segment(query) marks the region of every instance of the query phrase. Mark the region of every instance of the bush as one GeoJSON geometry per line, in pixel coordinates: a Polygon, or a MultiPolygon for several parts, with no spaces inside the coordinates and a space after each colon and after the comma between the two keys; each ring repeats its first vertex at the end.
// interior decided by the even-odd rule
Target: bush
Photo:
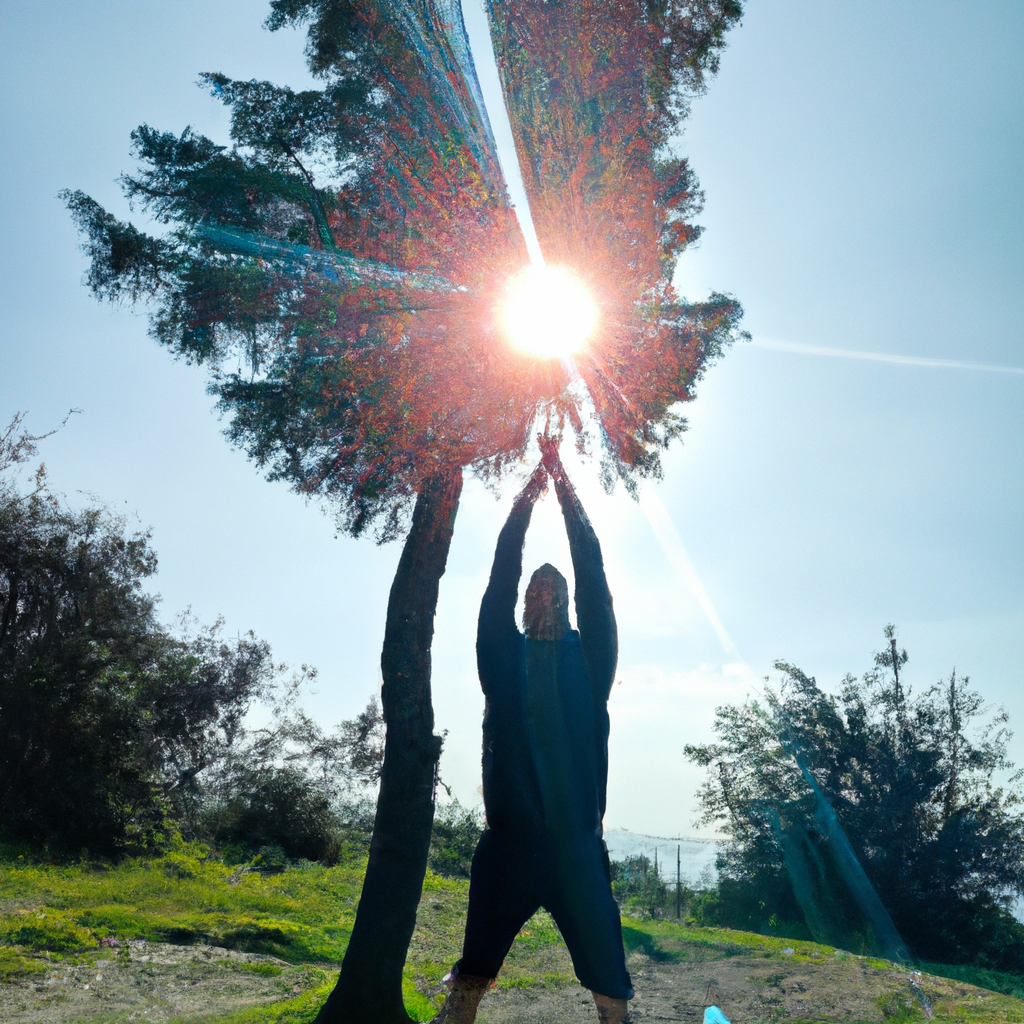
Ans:
{"type": "Polygon", "coordinates": [[[428,865],[435,873],[454,878],[469,878],[472,858],[484,827],[482,814],[478,810],[463,808],[456,798],[450,804],[436,806],[428,861],[428,865]]]}
{"type": "Polygon", "coordinates": [[[708,923],[798,937],[810,933],[817,942],[889,957],[899,954],[903,941],[915,957],[1009,972],[1024,972],[1024,926],[1008,911],[1013,899],[1024,894],[1024,793],[1007,757],[1009,735],[1005,711],[991,715],[980,695],[957,673],[918,694],[909,690],[904,669],[909,656],[898,648],[895,628],[885,628],[886,647],[862,679],[846,676],[837,695],[823,691],[811,677],[789,663],[775,663],[784,676],[778,695],[766,687],[764,699],[716,709],[718,742],[685,748],[689,757],[710,770],[701,794],[705,823],[719,825],[727,838],[720,851],[718,891],[703,898],[696,909],[708,923]],[[885,911],[870,901],[876,895],[885,911]]]}
{"type": "Polygon", "coordinates": [[[812,936],[804,922],[800,908],[796,902],[788,876],[783,872],[777,872],[773,875],[766,872],[755,880],[722,876],[714,887],[696,894],[691,901],[689,913],[699,926],[726,927],[795,939],[811,940],[812,936]]]}
{"type": "Polygon", "coordinates": [[[230,847],[236,859],[248,859],[262,851],[266,857],[276,848],[289,859],[320,860],[335,840],[340,827],[340,822],[327,797],[319,793],[304,773],[288,768],[271,768],[252,777],[227,802],[207,808],[199,819],[203,831],[217,847],[230,847]]]}
{"type": "Polygon", "coordinates": [[[355,720],[342,722],[333,734],[327,734],[295,705],[298,680],[274,704],[271,724],[251,731],[239,730],[226,754],[198,779],[190,826],[194,834],[215,846],[233,864],[250,860],[264,848],[279,848],[284,859],[337,863],[348,853],[362,853],[368,850],[375,812],[372,790],[379,776],[383,750],[383,720],[375,697],[355,720]]]}
{"type": "Polygon", "coordinates": [[[369,829],[362,800],[379,779],[384,743],[383,714],[375,697],[361,714],[329,736],[295,706],[299,684],[316,672],[306,667],[282,687],[268,645],[251,635],[225,641],[219,623],[203,630],[186,615],[173,633],[156,622],[153,600],[142,587],[157,565],[147,532],[131,532],[124,520],[100,506],[77,511],[49,490],[42,468],[25,494],[8,473],[35,454],[35,439],[19,432],[20,416],[0,433],[0,845],[20,844],[52,856],[144,854],[172,850],[180,839],[208,839],[247,861],[262,848],[280,848],[286,857],[336,861],[346,845],[367,845],[369,829]],[[273,708],[272,726],[248,731],[243,722],[255,699],[273,708]]]}
{"type": "Polygon", "coordinates": [[[34,453],[33,438],[18,434],[18,417],[0,436],[0,818],[3,840],[62,853],[88,851],[103,855],[158,849],[175,830],[173,819],[196,774],[213,760],[273,671],[268,647],[251,636],[232,642],[221,641],[217,626],[190,637],[170,633],[155,620],[154,601],[141,588],[157,566],[147,532],[130,532],[125,521],[102,507],[73,509],[49,489],[42,468],[25,494],[6,473],[34,453]]]}
{"type": "Polygon", "coordinates": [[[62,953],[97,947],[98,943],[91,931],[78,925],[68,912],[47,909],[46,911],[27,911],[6,920],[0,927],[0,940],[6,946],[19,946],[32,951],[45,951],[62,953]]]}
{"type": "Polygon", "coordinates": [[[675,892],[670,893],[668,887],[646,855],[627,856],[623,861],[611,861],[612,891],[618,904],[624,912],[647,917],[666,917],[670,911],[674,914],[675,892]]]}

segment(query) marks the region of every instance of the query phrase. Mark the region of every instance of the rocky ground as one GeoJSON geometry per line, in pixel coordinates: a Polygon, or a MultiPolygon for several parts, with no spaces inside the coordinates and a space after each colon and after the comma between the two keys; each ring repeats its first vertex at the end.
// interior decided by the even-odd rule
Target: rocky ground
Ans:
{"type": "Polygon", "coordinates": [[[56,962],[49,970],[11,979],[0,987],[0,1020],[8,1024],[56,1024],[87,1021],[91,1024],[118,1024],[122,1022],[207,1021],[239,1008],[280,1001],[322,979],[322,972],[293,966],[272,957],[201,945],[186,946],[141,942],[106,955],[56,962]]]}
{"type": "MultiPolygon", "coordinates": [[[[792,1021],[907,1022],[926,1019],[906,973],[869,966],[868,962],[854,956],[840,962],[783,964],[760,956],[736,956],[721,960],[692,963],[659,963],[640,953],[632,954],[628,963],[637,995],[630,1005],[630,1018],[636,1022],[686,1022],[700,1024],[706,1004],[717,1004],[734,1024],[781,1024],[792,1021]]],[[[489,993],[478,1017],[480,1024],[594,1024],[598,1020],[590,994],[577,985],[560,990],[510,989],[489,993]]],[[[1024,1003],[972,986],[931,976],[920,976],[915,979],[938,1020],[1024,1021],[1024,1003]]]]}
{"type": "MultiPolygon", "coordinates": [[[[927,975],[915,977],[855,956],[811,962],[754,954],[679,963],[659,960],[635,951],[628,960],[637,994],[630,1007],[633,1022],[701,1022],[704,1006],[716,1003],[734,1024],[778,1024],[813,1021],[909,1024],[925,1018],[921,1003],[912,987],[912,977],[938,1020],[1024,1022],[1024,1003],[973,986],[927,975]]],[[[77,963],[56,962],[50,970],[0,984],[0,1019],[7,1024],[120,1024],[124,1022],[208,1022],[239,1008],[277,1002],[325,980],[325,971],[291,966],[275,958],[207,946],[139,943],[123,951],[77,963]]],[[[479,1024],[596,1024],[597,1017],[590,994],[577,985],[554,982],[549,987],[518,985],[489,992],[480,1010],[479,1024]]],[[[551,962],[550,978],[572,969],[564,952],[565,963],[551,962]]]]}
{"type": "MultiPolygon", "coordinates": [[[[699,1022],[708,1003],[716,1004],[734,1024],[755,1024],[794,1021],[905,1021],[926,1019],[905,974],[866,967],[855,956],[843,964],[797,965],[790,972],[757,956],[734,956],[722,961],[699,964],[657,964],[641,953],[634,953],[629,964],[637,994],[630,1006],[630,1018],[636,1022],[673,1021],[699,1022]]],[[[590,994],[578,985],[560,990],[512,989],[488,993],[478,1018],[480,1024],[595,1024],[597,1017],[590,994]]],[[[918,979],[938,1019],[961,1020],[1024,1021],[1024,1003],[969,985],[930,976],[918,979]]]]}

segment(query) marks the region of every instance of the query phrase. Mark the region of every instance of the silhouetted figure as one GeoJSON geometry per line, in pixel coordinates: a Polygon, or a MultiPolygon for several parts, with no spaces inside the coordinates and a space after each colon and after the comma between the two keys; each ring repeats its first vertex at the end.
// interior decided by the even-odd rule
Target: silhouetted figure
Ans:
{"type": "Polygon", "coordinates": [[[597,537],[553,449],[548,449],[543,460],[553,479],[566,526],[576,581],[575,602],[579,631],[569,628],[567,582],[553,565],[542,565],[532,576],[525,596],[524,634],[516,628],[515,613],[525,537],[535,502],[546,486],[545,466],[540,466],[517,499],[498,539],[491,576],[480,610],[477,644],[479,674],[486,701],[483,731],[483,786],[487,825],[474,856],[463,955],[453,970],[454,985],[437,1022],[472,1024],[481,997],[497,973],[520,928],[542,906],[550,912],[567,943],[578,980],[593,992],[601,1020],[617,1024],[625,1018],[632,987],[625,965],[618,908],[612,896],[607,852],[602,839],[606,792],[609,721],[606,707],[617,660],[617,630],[597,537]]]}

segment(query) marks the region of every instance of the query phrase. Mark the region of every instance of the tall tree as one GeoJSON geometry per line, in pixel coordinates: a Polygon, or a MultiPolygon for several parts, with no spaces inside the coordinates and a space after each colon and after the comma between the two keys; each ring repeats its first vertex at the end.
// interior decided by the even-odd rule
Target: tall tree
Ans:
{"type": "Polygon", "coordinates": [[[113,217],[82,192],[65,193],[91,259],[87,282],[102,299],[151,302],[151,333],[176,356],[206,364],[232,439],[274,477],[331,502],[343,530],[391,539],[412,522],[391,594],[382,662],[387,738],[376,829],[359,913],[339,984],[323,1017],[405,1021],[400,974],[428,852],[433,778],[439,749],[430,706],[429,653],[438,582],[444,570],[464,470],[491,477],[519,463],[537,428],[556,436],[569,424],[582,448],[596,432],[608,481],[659,473],[658,452],[686,426],[673,407],[690,398],[704,369],[736,335],[741,307],[723,295],[688,304],[670,286],[674,258],[699,231],[688,219],[700,209],[700,192],[687,164],[667,152],[692,96],[715,69],[726,31],[741,15],[736,0],[631,0],[614,6],[573,0],[541,5],[515,4],[490,9],[499,56],[508,53],[506,13],[540,31],[515,39],[530,74],[522,83],[503,57],[504,85],[517,135],[564,159],[532,164],[531,199],[548,196],[540,234],[552,258],[569,263],[599,296],[602,328],[574,367],[525,357],[504,344],[495,308],[507,282],[527,261],[524,242],[511,210],[457,0],[273,0],[267,26],[308,25],[307,60],[324,88],[302,92],[210,74],[203,81],[232,110],[230,149],[186,130],[179,135],[141,126],[132,136],[141,171],[123,178],[124,191],[168,230],[153,236],[113,217]],[[554,118],[540,124],[529,120],[554,95],[557,74],[570,86],[554,118]],[[575,181],[567,214],[553,213],[565,174],[575,181]],[[552,64],[555,49],[580,51],[581,58],[562,69],[552,64]]]}
{"type": "Polygon", "coordinates": [[[706,821],[719,823],[726,834],[718,908],[719,921],[737,926],[764,928],[774,914],[776,927],[803,923],[816,939],[844,946],[862,944],[867,952],[884,944],[853,890],[858,886],[830,848],[829,830],[840,826],[867,879],[913,954],[944,963],[970,961],[1016,971],[1024,970],[1024,928],[1012,918],[1011,903],[1024,893],[1024,816],[1020,811],[1020,773],[1008,775],[1006,715],[988,715],[982,697],[957,675],[915,696],[902,673],[908,655],[896,647],[895,630],[887,628],[885,648],[862,679],[847,676],[838,695],[828,694],[794,665],[777,663],[784,678],[779,696],[717,709],[716,743],[687,747],[687,756],[710,769],[701,797],[706,821]],[[824,820],[821,796],[835,820],[824,820]]]}

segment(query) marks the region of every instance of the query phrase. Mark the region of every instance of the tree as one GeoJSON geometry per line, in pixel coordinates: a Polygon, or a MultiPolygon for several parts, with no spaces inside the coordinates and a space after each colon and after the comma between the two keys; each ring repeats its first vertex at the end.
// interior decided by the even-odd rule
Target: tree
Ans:
{"type": "Polygon", "coordinates": [[[894,627],[886,628],[887,649],[875,656],[875,666],[859,680],[847,675],[838,696],[829,695],[793,664],[776,663],[784,678],[778,695],[766,689],[766,699],[717,709],[718,743],[686,747],[687,756],[710,770],[701,794],[705,822],[719,822],[728,837],[721,862],[722,882],[708,914],[738,926],[805,926],[817,940],[878,951],[881,938],[848,873],[837,860],[830,831],[847,839],[867,881],[912,952],[922,958],[953,963],[971,961],[1008,970],[1024,970],[1024,930],[1009,913],[1013,899],[1024,893],[1024,816],[1020,812],[1019,772],[1002,788],[998,778],[1013,768],[1005,756],[1008,733],[1004,711],[990,716],[980,695],[955,675],[915,697],[900,675],[908,655],[898,650],[894,627]],[[841,828],[825,820],[831,812],[841,828]]]}
{"type": "Polygon", "coordinates": [[[250,634],[232,641],[221,638],[219,624],[190,636],[173,635],[155,620],[153,600],[141,588],[157,566],[146,532],[129,532],[124,520],[99,506],[75,511],[50,490],[41,467],[30,491],[22,493],[9,471],[35,454],[34,438],[20,432],[18,416],[0,438],[0,821],[4,838],[64,852],[90,851],[110,855],[156,847],[174,826],[176,810],[198,776],[229,744],[252,700],[267,689],[275,671],[268,646],[250,634]]]}
{"type": "MultiPolygon", "coordinates": [[[[382,661],[387,739],[376,824],[362,899],[340,981],[323,1017],[405,1021],[400,976],[428,854],[435,768],[440,747],[430,706],[429,655],[438,582],[444,570],[465,469],[490,477],[518,463],[538,428],[553,437],[569,425],[583,448],[596,432],[608,481],[659,473],[658,452],[685,428],[675,404],[690,399],[703,371],[735,336],[741,307],[724,295],[688,304],[671,289],[672,260],[698,232],[687,220],[700,209],[700,192],[685,162],[670,158],[667,145],[686,113],[686,102],[715,70],[726,30],[741,16],[736,0],[701,0],[494,6],[490,13],[500,54],[511,32],[531,69],[528,83],[505,60],[505,86],[517,134],[549,153],[569,146],[560,165],[576,171],[568,216],[542,215],[544,242],[559,259],[571,259],[605,308],[601,329],[575,368],[527,359],[503,344],[493,308],[508,278],[526,262],[524,243],[508,200],[458,4],[443,0],[273,0],[267,26],[308,25],[308,63],[325,88],[303,92],[211,74],[203,82],[232,109],[230,149],[186,130],[179,135],[141,126],[132,136],[141,171],[123,179],[125,193],[168,229],[159,237],[117,220],[81,192],[64,196],[86,237],[89,287],[102,299],[152,303],[151,333],[177,357],[207,364],[232,439],[274,477],[331,503],[342,529],[356,535],[373,526],[382,540],[398,536],[412,518],[389,603],[382,661]],[[573,87],[558,109],[566,116],[578,98],[589,112],[587,121],[534,124],[529,117],[560,76],[573,87]],[[562,50],[581,57],[563,70],[553,60],[562,50]],[[541,29],[533,46],[516,26],[541,29]],[[580,28],[586,46],[563,45],[580,28]]],[[[549,200],[560,191],[552,162],[537,170],[549,200]]]]}
{"type": "Polygon", "coordinates": [[[645,853],[625,857],[622,861],[611,861],[612,888],[615,898],[622,910],[650,917],[658,917],[664,912],[668,899],[669,891],[656,866],[645,853]]]}

